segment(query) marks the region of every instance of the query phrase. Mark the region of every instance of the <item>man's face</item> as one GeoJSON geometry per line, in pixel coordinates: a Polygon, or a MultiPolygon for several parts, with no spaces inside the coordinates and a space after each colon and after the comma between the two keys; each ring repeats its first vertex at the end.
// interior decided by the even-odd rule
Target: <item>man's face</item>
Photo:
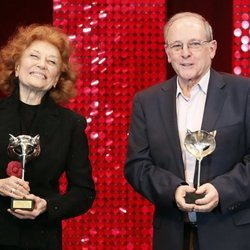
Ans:
{"type": "Polygon", "coordinates": [[[208,70],[211,66],[211,62],[215,55],[217,44],[215,40],[211,41],[207,41],[207,36],[204,25],[202,21],[194,17],[186,17],[177,20],[173,23],[169,30],[166,41],[167,45],[165,49],[167,55],[168,61],[172,66],[178,76],[181,83],[186,83],[191,81],[193,84],[197,83],[208,70]]]}

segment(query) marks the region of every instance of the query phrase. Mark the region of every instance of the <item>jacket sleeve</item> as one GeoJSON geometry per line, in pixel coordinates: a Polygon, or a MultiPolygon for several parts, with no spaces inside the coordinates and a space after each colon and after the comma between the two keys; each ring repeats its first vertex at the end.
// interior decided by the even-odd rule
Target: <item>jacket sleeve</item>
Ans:
{"type": "Polygon", "coordinates": [[[66,166],[67,190],[63,195],[59,194],[55,194],[52,196],[46,198],[47,202],[47,212],[49,220],[64,219],[76,216],[84,213],[90,209],[94,200],[95,196],[95,190],[94,183],[92,177],[92,172],[90,163],[88,155],[89,155],[89,151],[87,139],[84,129],[86,128],[86,121],[82,117],[78,116],[75,120],[75,125],[71,135],[71,141],[69,146],[67,159],[66,166]]]}
{"type": "MultiPolygon", "coordinates": [[[[139,94],[137,94],[134,99],[132,115],[130,126],[127,156],[124,172],[125,176],[128,181],[137,192],[157,206],[170,207],[175,206],[174,197],[175,191],[178,185],[180,185],[185,180],[183,180],[165,168],[156,165],[156,159],[153,159],[152,154],[152,150],[157,150],[157,147],[161,147],[164,145],[151,145],[149,137],[155,135],[151,135],[148,133],[149,123],[153,122],[148,120],[148,113],[146,114],[144,105],[139,94]]],[[[150,124],[154,126],[158,124],[150,124]]],[[[163,146],[167,148],[167,145],[163,146]]],[[[169,164],[165,162],[164,164],[169,164]]]]}
{"type": "MultiPolygon", "coordinates": [[[[244,111],[244,119],[242,131],[244,138],[245,138],[243,146],[239,145],[224,145],[227,151],[225,154],[225,159],[229,159],[230,149],[228,152],[228,147],[233,147],[234,152],[230,153],[233,155],[240,151],[241,146],[244,147],[244,154],[242,158],[237,163],[233,165],[232,169],[224,174],[216,177],[210,182],[214,185],[218,192],[220,197],[220,208],[223,213],[235,211],[240,210],[246,207],[250,208],[250,98],[249,87],[248,90],[247,96],[245,99],[245,106],[240,108],[244,111]]],[[[249,80],[245,82],[246,85],[250,83],[249,80]]],[[[241,99],[244,99],[243,94],[241,99]]],[[[230,135],[233,136],[233,134],[230,135]]]]}

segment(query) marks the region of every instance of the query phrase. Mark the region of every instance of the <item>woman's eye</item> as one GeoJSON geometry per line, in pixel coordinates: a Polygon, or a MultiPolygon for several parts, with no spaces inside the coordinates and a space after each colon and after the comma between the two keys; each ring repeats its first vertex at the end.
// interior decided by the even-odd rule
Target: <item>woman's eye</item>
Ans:
{"type": "Polygon", "coordinates": [[[50,63],[55,65],[57,63],[55,61],[51,60],[49,60],[49,64],[50,63]]]}
{"type": "Polygon", "coordinates": [[[34,54],[29,55],[34,58],[38,58],[38,56],[34,54]]]}

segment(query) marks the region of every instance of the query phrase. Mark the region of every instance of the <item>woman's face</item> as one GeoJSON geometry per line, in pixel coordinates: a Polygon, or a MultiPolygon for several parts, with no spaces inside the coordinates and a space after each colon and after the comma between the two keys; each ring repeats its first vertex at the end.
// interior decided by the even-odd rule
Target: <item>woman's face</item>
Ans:
{"type": "Polygon", "coordinates": [[[35,40],[37,41],[32,42],[30,46],[25,49],[20,59],[17,63],[15,73],[16,77],[19,77],[19,81],[22,89],[28,89],[32,91],[45,92],[52,88],[56,86],[57,83],[60,76],[60,72],[62,60],[59,50],[52,44],[45,41],[35,40]]]}

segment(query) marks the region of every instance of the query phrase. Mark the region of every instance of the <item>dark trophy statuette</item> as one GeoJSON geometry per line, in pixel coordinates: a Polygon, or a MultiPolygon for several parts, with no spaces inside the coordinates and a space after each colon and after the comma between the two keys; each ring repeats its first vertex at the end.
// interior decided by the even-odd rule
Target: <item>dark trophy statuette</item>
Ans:
{"type": "MultiPolygon", "coordinates": [[[[22,169],[22,173],[21,177],[23,181],[24,180],[25,170],[25,165],[27,161],[31,160],[36,157],[40,154],[40,139],[39,135],[32,137],[28,135],[20,135],[16,137],[10,134],[9,143],[8,148],[7,148],[9,156],[20,161],[21,163],[22,169]]],[[[34,206],[34,201],[31,199],[18,199],[12,198],[11,203],[11,209],[13,210],[18,209],[29,210],[33,210],[34,206]]]]}
{"type": "MultiPolygon", "coordinates": [[[[197,189],[200,185],[200,178],[201,166],[201,162],[203,158],[210,154],[215,150],[216,144],[215,138],[216,132],[216,130],[215,130],[211,132],[207,132],[203,130],[199,130],[194,132],[192,132],[188,130],[185,138],[184,143],[186,150],[195,157],[198,161],[198,166],[197,185],[197,189]]],[[[186,202],[187,203],[191,204],[195,203],[195,200],[198,199],[202,198],[206,195],[203,194],[187,193],[185,198],[186,202]]]]}

